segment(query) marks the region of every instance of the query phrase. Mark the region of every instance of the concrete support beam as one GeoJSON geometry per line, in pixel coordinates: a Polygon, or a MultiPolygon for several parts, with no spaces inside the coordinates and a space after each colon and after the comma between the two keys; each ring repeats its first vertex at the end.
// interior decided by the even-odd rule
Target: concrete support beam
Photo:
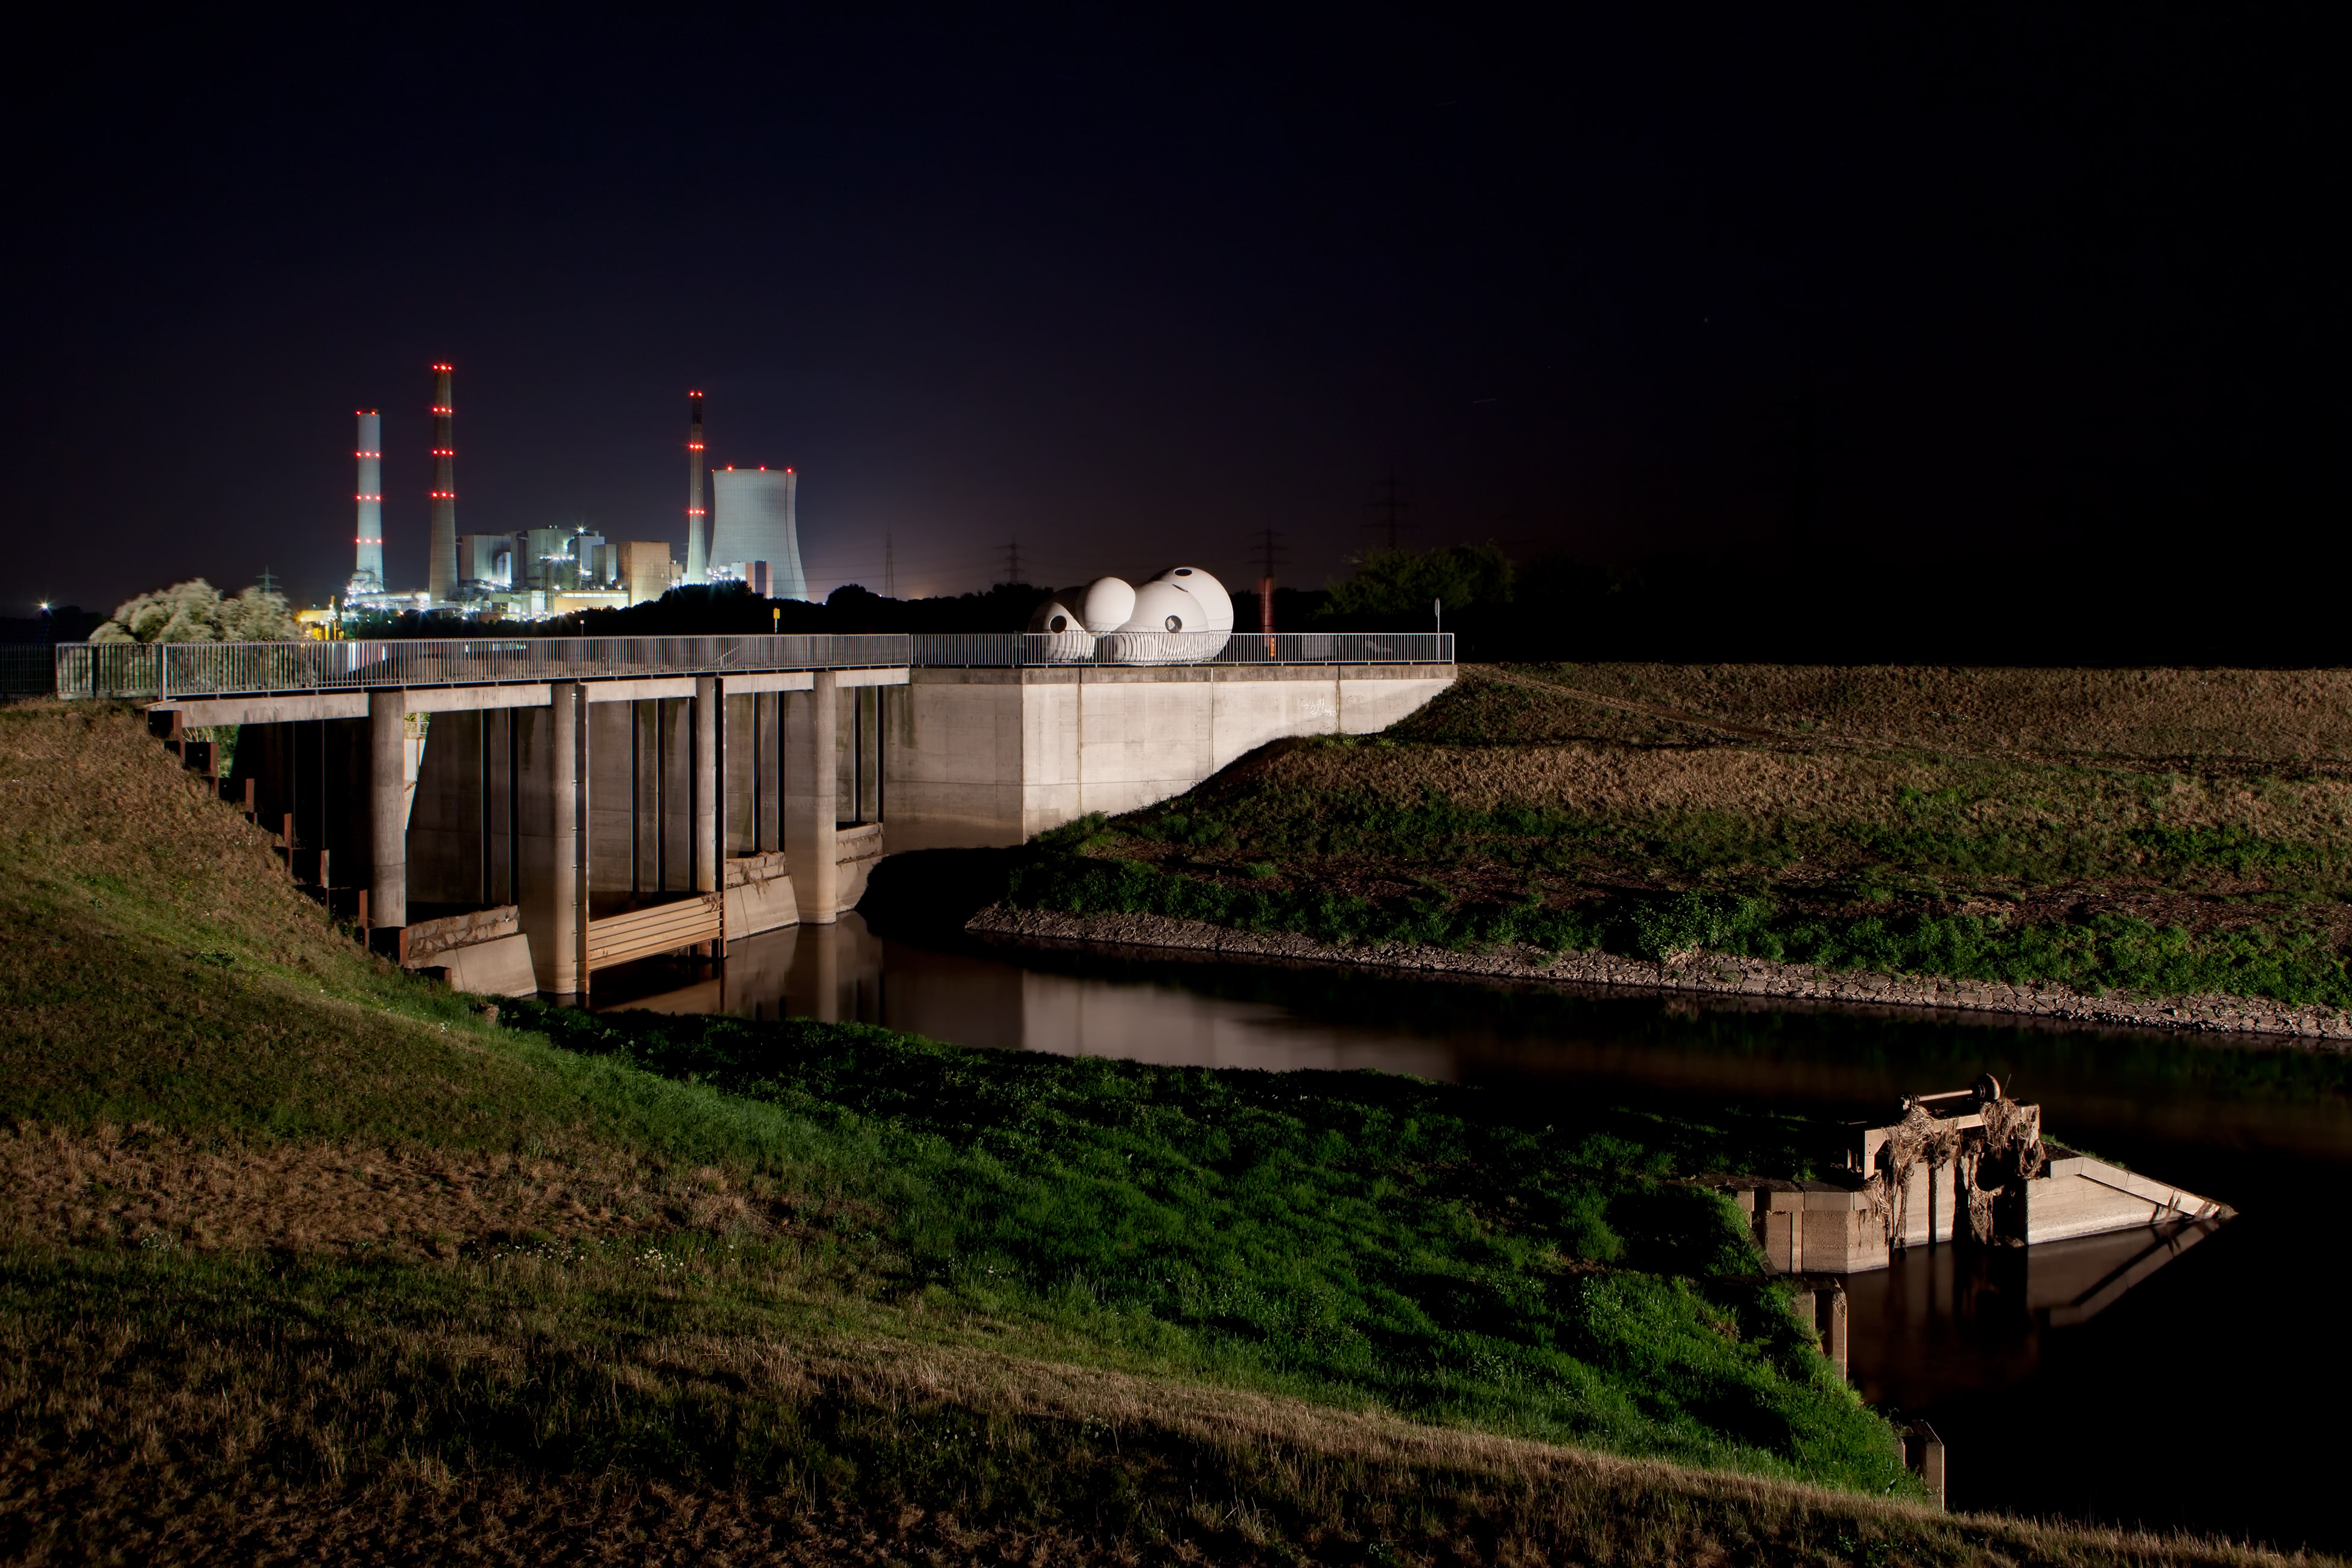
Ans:
{"type": "Polygon", "coordinates": [[[406,903],[405,691],[387,689],[368,693],[369,744],[367,779],[367,822],[373,865],[369,885],[371,925],[382,928],[399,928],[407,924],[406,903]]]}
{"type": "Polygon", "coordinates": [[[812,688],[813,673],[805,670],[782,671],[755,671],[729,674],[726,678],[728,692],[734,695],[807,690],[812,688]]]}
{"type": "Polygon", "coordinates": [[[784,850],[803,923],[833,924],[837,919],[837,869],[836,866],[838,689],[835,671],[814,671],[811,690],[786,694],[785,702],[784,850]]]}
{"type": "Polygon", "coordinates": [[[578,682],[553,683],[551,704],[545,709],[518,710],[524,726],[520,748],[522,770],[520,836],[522,897],[518,900],[540,990],[572,995],[583,990],[586,879],[583,875],[584,774],[582,766],[586,702],[578,682]]]}
{"type": "Polygon", "coordinates": [[[410,689],[405,698],[408,712],[452,712],[546,706],[550,700],[550,687],[542,682],[488,686],[410,689]]]}
{"type": "Polygon", "coordinates": [[[185,727],[272,724],[364,718],[370,712],[370,693],[362,689],[307,695],[177,700],[148,705],[149,712],[176,712],[185,727]]]}
{"type": "MultiPolygon", "coordinates": [[[[372,711],[373,689],[331,692],[182,699],[150,705],[150,711],[177,711],[185,726],[252,725],[364,718],[372,711]]],[[[544,706],[550,700],[547,684],[522,683],[482,686],[407,689],[403,696],[405,713],[428,713],[544,706]]]]}
{"type": "Polygon", "coordinates": [[[601,703],[687,698],[696,694],[698,679],[690,676],[594,680],[583,683],[587,702],[601,703]]]}
{"type": "Polygon", "coordinates": [[[694,890],[707,892],[719,889],[722,860],[719,786],[722,775],[720,750],[723,732],[720,715],[723,694],[719,679],[711,675],[696,677],[693,707],[694,738],[693,834],[694,890]]]}

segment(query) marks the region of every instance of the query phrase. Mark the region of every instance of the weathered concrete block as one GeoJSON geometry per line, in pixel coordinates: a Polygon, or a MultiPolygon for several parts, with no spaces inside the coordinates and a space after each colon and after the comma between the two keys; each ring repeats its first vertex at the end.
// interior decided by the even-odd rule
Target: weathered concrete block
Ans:
{"type": "Polygon", "coordinates": [[[523,996],[534,994],[538,987],[529,939],[519,932],[487,942],[448,950],[440,960],[452,989],[477,994],[523,996]]]}
{"type": "Polygon", "coordinates": [[[799,923],[800,914],[791,877],[776,876],[752,880],[732,880],[725,892],[724,929],[728,941],[799,923]]]}

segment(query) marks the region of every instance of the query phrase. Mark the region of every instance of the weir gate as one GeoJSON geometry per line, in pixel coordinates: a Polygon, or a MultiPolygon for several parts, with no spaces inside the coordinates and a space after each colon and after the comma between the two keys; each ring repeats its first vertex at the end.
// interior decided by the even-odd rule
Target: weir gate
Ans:
{"type": "Polygon", "coordinates": [[[596,970],[666,952],[723,952],[727,941],[795,922],[829,923],[856,904],[878,858],[908,848],[1007,847],[1087,814],[1128,811],[1181,793],[1261,744],[1287,736],[1377,731],[1418,709],[1454,679],[1451,634],[1237,634],[1212,658],[1172,642],[1164,663],[1129,637],[1117,664],[1069,657],[1065,637],[996,634],[411,640],[268,644],[61,645],[57,651],[59,697],[143,699],[153,724],[214,773],[218,749],[189,731],[236,727],[224,788],[279,837],[286,865],[409,967],[442,969],[457,987],[484,993],[585,994],[596,970]]]}

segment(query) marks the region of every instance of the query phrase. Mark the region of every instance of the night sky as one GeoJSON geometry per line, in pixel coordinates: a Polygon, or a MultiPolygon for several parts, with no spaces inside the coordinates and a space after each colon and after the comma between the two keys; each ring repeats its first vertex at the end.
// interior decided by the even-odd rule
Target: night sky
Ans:
{"type": "Polygon", "coordinates": [[[2051,597],[2118,593],[2246,617],[2332,615],[2352,507],[2352,378],[2347,378],[2344,51],[2323,10],[1983,7],[1685,11],[1632,5],[1547,22],[1454,11],[1023,13],[1013,20],[863,9],[623,19],[425,6],[352,21],[309,12],[136,22],[81,12],[8,50],[5,441],[4,614],[47,595],[96,606],[194,574],[236,588],[268,566],[300,603],[337,591],[350,570],[352,410],[384,413],[387,556],[396,585],[425,579],[430,363],[455,363],[460,532],[571,524],[683,546],[685,392],[704,390],[714,461],[797,467],[810,585],[882,584],[885,536],[895,540],[901,595],[973,590],[1003,577],[1013,539],[1034,582],[1149,572],[1181,558],[1244,580],[1255,531],[1282,531],[1292,583],[1319,584],[1363,545],[1375,480],[1402,481],[1412,544],[1477,541],[1612,563],[1676,556],[1968,583],[2051,597]]]}

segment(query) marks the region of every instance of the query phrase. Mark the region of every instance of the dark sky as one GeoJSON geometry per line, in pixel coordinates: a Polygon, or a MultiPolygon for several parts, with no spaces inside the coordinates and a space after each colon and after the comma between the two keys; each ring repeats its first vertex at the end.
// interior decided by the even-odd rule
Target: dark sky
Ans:
{"type": "Polygon", "coordinates": [[[43,595],[96,605],[192,574],[239,587],[268,564],[307,603],[350,571],[352,411],[383,409],[391,574],[423,584],[430,362],[456,363],[460,531],[587,522],[617,538],[683,539],[685,391],[705,390],[715,460],[796,466],[811,586],[880,582],[887,534],[904,595],[985,586],[1016,536],[1033,580],[1148,572],[1181,557],[1243,579],[1254,531],[1282,531],[1294,582],[1318,583],[1363,543],[1373,480],[1404,481],[1414,543],[1479,539],[1620,563],[1675,552],[1782,563],[1815,555],[2053,593],[2094,592],[2115,562],[2328,614],[2352,498],[2352,395],[2346,377],[2345,53],[2322,10],[2038,6],[1687,11],[1632,5],[1540,23],[1435,7],[1317,16],[1094,8],[1001,20],[856,7],[596,20],[590,12],[404,7],[362,21],[307,12],[108,21],[93,11],[7,50],[5,464],[0,464],[5,614],[43,595]]]}

